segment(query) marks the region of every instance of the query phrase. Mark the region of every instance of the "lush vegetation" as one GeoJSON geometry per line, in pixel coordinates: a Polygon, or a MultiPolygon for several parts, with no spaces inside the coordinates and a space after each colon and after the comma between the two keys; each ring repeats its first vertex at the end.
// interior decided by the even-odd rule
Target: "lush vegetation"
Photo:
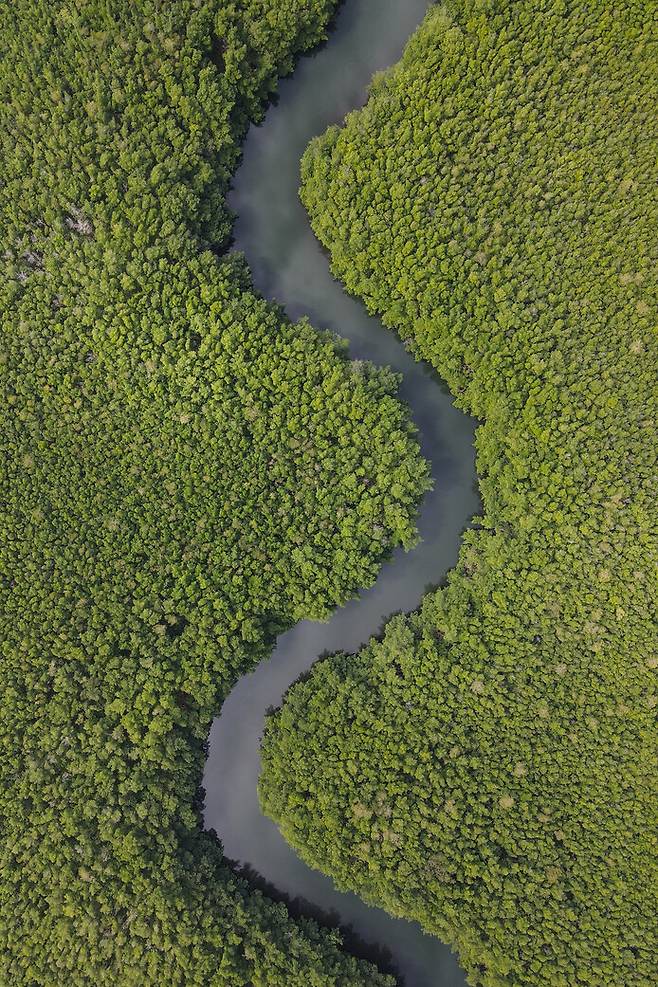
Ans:
{"type": "Polygon", "coordinates": [[[656,313],[657,232],[655,115],[658,58],[655,3],[553,0],[465,0],[432,10],[398,67],[375,80],[368,105],[312,144],[304,160],[302,197],[339,277],[445,377],[461,406],[483,420],[476,441],[485,514],[480,525],[466,535],[460,560],[446,587],[427,596],[418,614],[398,618],[360,654],[322,660],[267,725],[262,802],[303,857],[370,901],[414,919],[456,946],[472,983],[483,987],[643,985],[658,982],[657,710],[656,313]]]}
{"type": "Polygon", "coordinates": [[[93,0],[76,6],[19,0],[0,9],[0,77],[3,137],[0,194],[3,274],[1,290],[2,478],[0,537],[2,611],[0,982],[21,985],[299,985],[384,985],[389,979],[340,951],[340,938],[291,917],[223,866],[220,845],[201,830],[199,785],[209,724],[235,679],[269,651],[276,632],[303,617],[321,617],[372,579],[391,545],[413,541],[415,510],[428,476],[390,373],[351,363],[337,342],[304,324],[290,325],[280,311],[253,295],[243,260],[221,252],[231,229],[224,198],[244,130],[295,53],[320,38],[333,6],[332,0],[143,1],[93,0]]]}

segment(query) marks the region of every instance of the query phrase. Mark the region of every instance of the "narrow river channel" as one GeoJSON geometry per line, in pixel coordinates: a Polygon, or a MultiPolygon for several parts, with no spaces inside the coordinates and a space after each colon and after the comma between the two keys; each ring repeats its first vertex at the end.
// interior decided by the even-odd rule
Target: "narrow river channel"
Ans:
{"type": "Polygon", "coordinates": [[[424,502],[419,524],[422,542],[412,553],[396,552],[383,569],[375,586],[335,613],[327,624],[304,622],[280,637],[271,658],[237,683],[212,726],[203,783],[206,791],[205,826],[217,832],[228,858],[253,870],[280,895],[297,902],[297,908],[306,914],[320,913],[322,922],[351,928],[346,945],[359,955],[368,955],[397,974],[407,987],[462,987],[466,982],[452,952],[417,926],[370,907],[354,895],[337,892],[329,878],[305,866],[258,807],[257,785],[260,768],[260,741],[267,709],[279,705],[289,686],[325,652],[357,650],[394,612],[414,610],[427,589],[440,583],[457,558],[461,533],[479,507],[473,453],[474,422],[455,409],[446,388],[427,367],[412,360],[395,335],[387,330],[332,278],[327,258],[316,241],[298,197],[300,159],[310,139],[364,103],[372,74],[395,63],[429,6],[428,0],[345,0],[327,45],[301,61],[291,77],[280,84],[279,97],[261,126],[250,128],[230,202],[237,215],[234,246],[246,254],[258,291],[281,304],[292,319],[307,315],[315,327],[333,330],[349,340],[351,357],[389,366],[402,375],[401,397],[408,403],[419,430],[423,453],[432,465],[435,487],[424,502]]]}

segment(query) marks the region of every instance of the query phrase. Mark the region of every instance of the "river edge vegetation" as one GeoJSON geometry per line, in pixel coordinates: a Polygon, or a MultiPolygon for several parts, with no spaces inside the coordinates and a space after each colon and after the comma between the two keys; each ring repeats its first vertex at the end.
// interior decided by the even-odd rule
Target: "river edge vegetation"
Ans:
{"type": "Polygon", "coordinates": [[[173,4],[95,0],[77,6],[18,0],[0,12],[2,286],[1,290],[2,500],[0,515],[2,612],[0,982],[18,985],[215,985],[275,987],[385,987],[393,980],[341,951],[339,935],[291,917],[223,865],[220,845],[202,830],[198,790],[210,722],[235,680],[269,652],[276,634],[301,618],[321,618],[374,579],[383,558],[396,544],[413,544],[417,504],[429,481],[407,413],[395,397],[397,381],[391,372],[349,362],[342,344],[302,323],[291,325],[281,311],[254,295],[243,259],[222,251],[232,228],[225,197],[243,134],[297,54],[322,38],[334,5],[330,0],[181,0],[173,4]]]}
{"type": "Polygon", "coordinates": [[[656,292],[658,213],[656,193],[657,4],[463,0],[432,9],[398,66],[375,79],[367,106],[311,144],[303,162],[302,196],[317,236],[330,251],[335,274],[446,379],[460,407],[484,421],[477,434],[478,468],[484,504],[483,527],[468,532],[448,586],[427,596],[417,614],[393,618],[383,635],[355,656],[340,654],[319,662],[268,723],[263,747],[262,804],[306,861],[331,875],[338,886],[409,919],[455,946],[472,984],[481,987],[645,987],[658,981],[657,642],[656,405],[657,401],[656,292]]]}

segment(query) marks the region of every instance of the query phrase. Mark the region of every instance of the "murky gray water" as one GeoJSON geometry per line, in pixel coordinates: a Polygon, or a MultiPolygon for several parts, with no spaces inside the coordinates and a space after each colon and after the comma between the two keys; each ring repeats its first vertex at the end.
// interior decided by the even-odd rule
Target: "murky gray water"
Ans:
{"type": "Polygon", "coordinates": [[[293,320],[306,314],[316,327],[331,329],[350,339],[350,356],[390,366],[403,375],[402,394],[419,429],[423,454],[431,463],[436,489],[425,499],[420,520],[421,545],[411,553],[397,552],[383,570],[375,586],[338,611],[327,624],[304,622],[280,637],[272,657],[236,685],[213,724],[203,783],[206,790],[205,825],[217,831],[228,858],[252,868],[280,894],[303,901],[300,909],[311,915],[317,907],[326,921],[351,927],[358,941],[347,943],[363,955],[365,942],[389,952],[392,966],[408,987],[462,987],[466,982],[450,950],[412,924],[365,905],[355,895],[337,893],[330,879],[304,865],[260,810],[256,791],[260,768],[259,745],[267,709],[279,705],[286,690],[324,652],[357,650],[393,612],[413,610],[429,587],[439,584],[457,558],[461,531],[479,509],[473,451],[474,422],[453,408],[449,395],[436,376],[409,356],[399,341],[356,300],[348,297],[330,274],[328,261],[315,239],[298,198],[300,159],[310,139],[363,103],[372,74],[394,63],[428,8],[428,0],[346,0],[327,46],[301,61],[293,76],[281,83],[279,102],[269,109],[264,124],[250,130],[230,202],[238,217],[235,229],[236,248],[245,253],[260,293],[281,303],[293,320]]]}

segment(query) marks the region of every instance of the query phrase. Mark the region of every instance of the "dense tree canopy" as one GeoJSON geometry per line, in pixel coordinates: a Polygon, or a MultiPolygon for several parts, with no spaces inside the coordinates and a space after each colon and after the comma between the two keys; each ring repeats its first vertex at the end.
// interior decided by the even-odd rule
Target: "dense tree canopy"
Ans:
{"type": "Polygon", "coordinates": [[[391,621],[383,638],[356,656],[339,655],[319,663],[310,679],[296,686],[267,728],[262,803],[305,859],[372,902],[414,919],[456,946],[472,983],[484,987],[646,986],[658,981],[657,698],[656,325],[657,220],[655,115],[658,57],[655,3],[553,0],[462,0],[433,10],[397,67],[375,80],[368,105],[312,144],[304,160],[302,197],[339,277],[445,377],[462,407],[484,420],[476,439],[485,517],[468,535],[447,587],[426,597],[418,613],[391,621]]]}
{"type": "Polygon", "coordinates": [[[224,198],[245,128],[295,53],[320,38],[334,4],[329,0],[181,0],[175,3],[93,0],[76,6],[19,0],[0,9],[0,89],[3,140],[0,179],[3,281],[0,287],[2,492],[0,511],[1,605],[0,982],[21,985],[299,985],[384,985],[389,980],[341,951],[339,939],[308,922],[298,923],[223,866],[220,845],[201,831],[198,792],[208,727],[232,683],[270,650],[276,632],[303,617],[322,617],[373,578],[392,545],[413,542],[415,509],[428,477],[391,373],[351,363],[339,344],[255,297],[242,259],[220,251],[231,229],[224,198]]]}

